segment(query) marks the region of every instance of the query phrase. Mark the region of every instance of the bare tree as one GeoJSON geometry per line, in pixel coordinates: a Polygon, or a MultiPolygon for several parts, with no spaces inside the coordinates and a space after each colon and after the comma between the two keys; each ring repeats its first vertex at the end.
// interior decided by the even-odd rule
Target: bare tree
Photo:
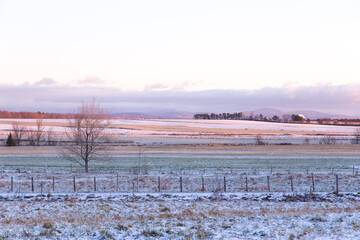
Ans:
{"type": "Polygon", "coordinates": [[[54,132],[52,127],[50,128],[46,131],[47,143],[48,146],[52,146],[56,145],[56,142],[54,140],[54,132]]]}
{"type": "Polygon", "coordinates": [[[37,146],[40,146],[40,142],[43,137],[44,137],[45,133],[44,129],[43,120],[42,118],[38,118],[37,120],[36,118],[36,126],[35,133],[34,131],[37,146]]]}
{"type": "Polygon", "coordinates": [[[36,144],[36,140],[35,133],[32,129],[28,129],[27,132],[28,139],[30,147],[31,146],[35,146],[36,144]]]}
{"type": "Polygon", "coordinates": [[[64,147],[64,150],[61,155],[68,160],[77,163],[85,168],[85,172],[88,173],[89,162],[96,159],[96,156],[104,150],[105,144],[109,139],[109,135],[104,131],[110,124],[109,114],[107,115],[94,98],[90,103],[83,103],[77,110],[73,118],[69,120],[69,126],[66,132],[66,136],[72,143],[64,147]]]}
{"type": "Polygon", "coordinates": [[[139,175],[142,174],[147,174],[147,165],[148,161],[147,157],[145,153],[145,149],[140,147],[139,146],[138,155],[137,166],[135,167],[136,179],[136,187],[138,192],[139,190],[139,175]]]}
{"type": "Polygon", "coordinates": [[[263,140],[263,139],[262,135],[258,134],[257,136],[256,134],[256,140],[255,138],[256,144],[257,145],[266,145],[266,144],[263,140]]]}
{"type": "Polygon", "coordinates": [[[18,122],[13,122],[12,125],[12,129],[14,133],[13,137],[15,142],[17,146],[19,146],[22,139],[26,133],[27,129],[26,126],[23,125],[18,122]]]}
{"type": "Polygon", "coordinates": [[[360,144],[360,129],[359,128],[357,129],[356,130],[354,134],[354,139],[352,141],[353,144],[360,144]]]}

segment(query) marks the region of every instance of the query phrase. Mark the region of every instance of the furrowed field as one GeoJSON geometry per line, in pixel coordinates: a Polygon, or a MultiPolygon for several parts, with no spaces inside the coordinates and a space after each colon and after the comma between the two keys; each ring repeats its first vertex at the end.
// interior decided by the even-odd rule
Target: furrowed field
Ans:
{"type": "MultiPolygon", "coordinates": [[[[354,239],[360,236],[359,196],[360,188],[360,145],[354,144],[356,127],[272,123],[245,121],[166,120],[113,120],[108,131],[112,137],[104,152],[98,156],[96,161],[90,162],[89,174],[83,173],[83,168],[61,157],[63,146],[67,144],[64,134],[67,120],[44,120],[45,129],[53,131],[52,144],[44,138],[39,146],[28,146],[26,139],[20,146],[12,147],[0,146],[0,155],[0,237],[12,239],[35,238],[114,239],[153,238],[192,239],[203,238],[226,239],[230,238],[249,239],[286,239],[343,238],[354,239]]],[[[0,137],[3,146],[14,121],[19,121],[30,129],[35,127],[35,120],[11,120],[3,119],[0,123],[0,137]]]]}

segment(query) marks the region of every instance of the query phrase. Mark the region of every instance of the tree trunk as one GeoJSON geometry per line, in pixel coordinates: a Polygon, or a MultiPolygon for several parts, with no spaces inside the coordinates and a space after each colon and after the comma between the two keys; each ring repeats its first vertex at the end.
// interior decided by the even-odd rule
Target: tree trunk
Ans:
{"type": "Polygon", "coordinates": [[[85,160],[85,172],[88,173],[88,160],[85,160]]]}

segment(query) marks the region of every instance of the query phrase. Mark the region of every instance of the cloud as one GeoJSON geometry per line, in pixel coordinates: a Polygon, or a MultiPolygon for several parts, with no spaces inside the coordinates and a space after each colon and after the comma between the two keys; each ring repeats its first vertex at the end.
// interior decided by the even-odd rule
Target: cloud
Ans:
{"type": "Polygon", "coordinates": [[[87,101],[94,97],[98,99],[104,107],[116,113],[125,112],[146,112],[166,110],[172,110],[194,112],[230,112],[247,111],[259,108],[275,108],[286,111],[308,110],[329,112],[352,115],[360,115],[360,83],[348,84],[335,86],[331,85],[288,87],[268,87],[255,90],[213,90],[191,91],[168,89],[157,91],[167,86],[159,84],[149,85],[144,91],[126,91],[116,88],[90,85],[85,88],[81,86],[63,86],[51,84],[37,84],[11,85],[0,85],[0,110],[25,111],[23,110],[57,112],[70,112],[82,101],[87,101]]]}
{"type": "Polygon", "coordinates": [[[105,81],[100,78],[96,76],[89,76],[83,79],[78,80],[77,83],[81,84],[82,85],[101,85],[105,83],[105,81]]]}
{"type": "Polygon", "coordinates": [[[40,85],[38,86],[43,85],[52,85],[56,84],[56,81],[54,79],[46,77],[44,77],[44,78],[34,83],[34,85],[40,85]]]}
{"type": "Polygon", "coordinates": [[[146,85],[144,89],[144,91],[160,90],[165,90],[169,88],[169,85],[164,84],[160,83],[153,83],[155,84],[146,85]]]}

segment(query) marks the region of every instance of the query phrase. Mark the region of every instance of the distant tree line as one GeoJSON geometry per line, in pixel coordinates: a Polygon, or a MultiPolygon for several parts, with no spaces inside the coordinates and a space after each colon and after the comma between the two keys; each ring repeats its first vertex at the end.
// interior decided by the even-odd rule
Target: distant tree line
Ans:
{"type": "Polygon", "coordinates": [[[0,111],[0,118],[7,119],[38,119],[40,115],[42,119],[65,119],[69,118],[70,115],[68,114],[52,113],[36,112],[18,112],[4,111],[0,111]]]}
{"type": "Polygon", "coordinates": [[[251,112],[248,116],[245,112],[236,112],[234,113],[218,113],[220,114],[212,113],[201,113],[195,114],[193,118],[195,119],[226,120],[251,120],[264,121],[285,122],[303,122],[307,121],[303,115],[299,114],[283,114],[282,119],[278,116],[274,114],[271,118],[267,117],[260,113],[261,114],[255,114],[251,112]]]}

